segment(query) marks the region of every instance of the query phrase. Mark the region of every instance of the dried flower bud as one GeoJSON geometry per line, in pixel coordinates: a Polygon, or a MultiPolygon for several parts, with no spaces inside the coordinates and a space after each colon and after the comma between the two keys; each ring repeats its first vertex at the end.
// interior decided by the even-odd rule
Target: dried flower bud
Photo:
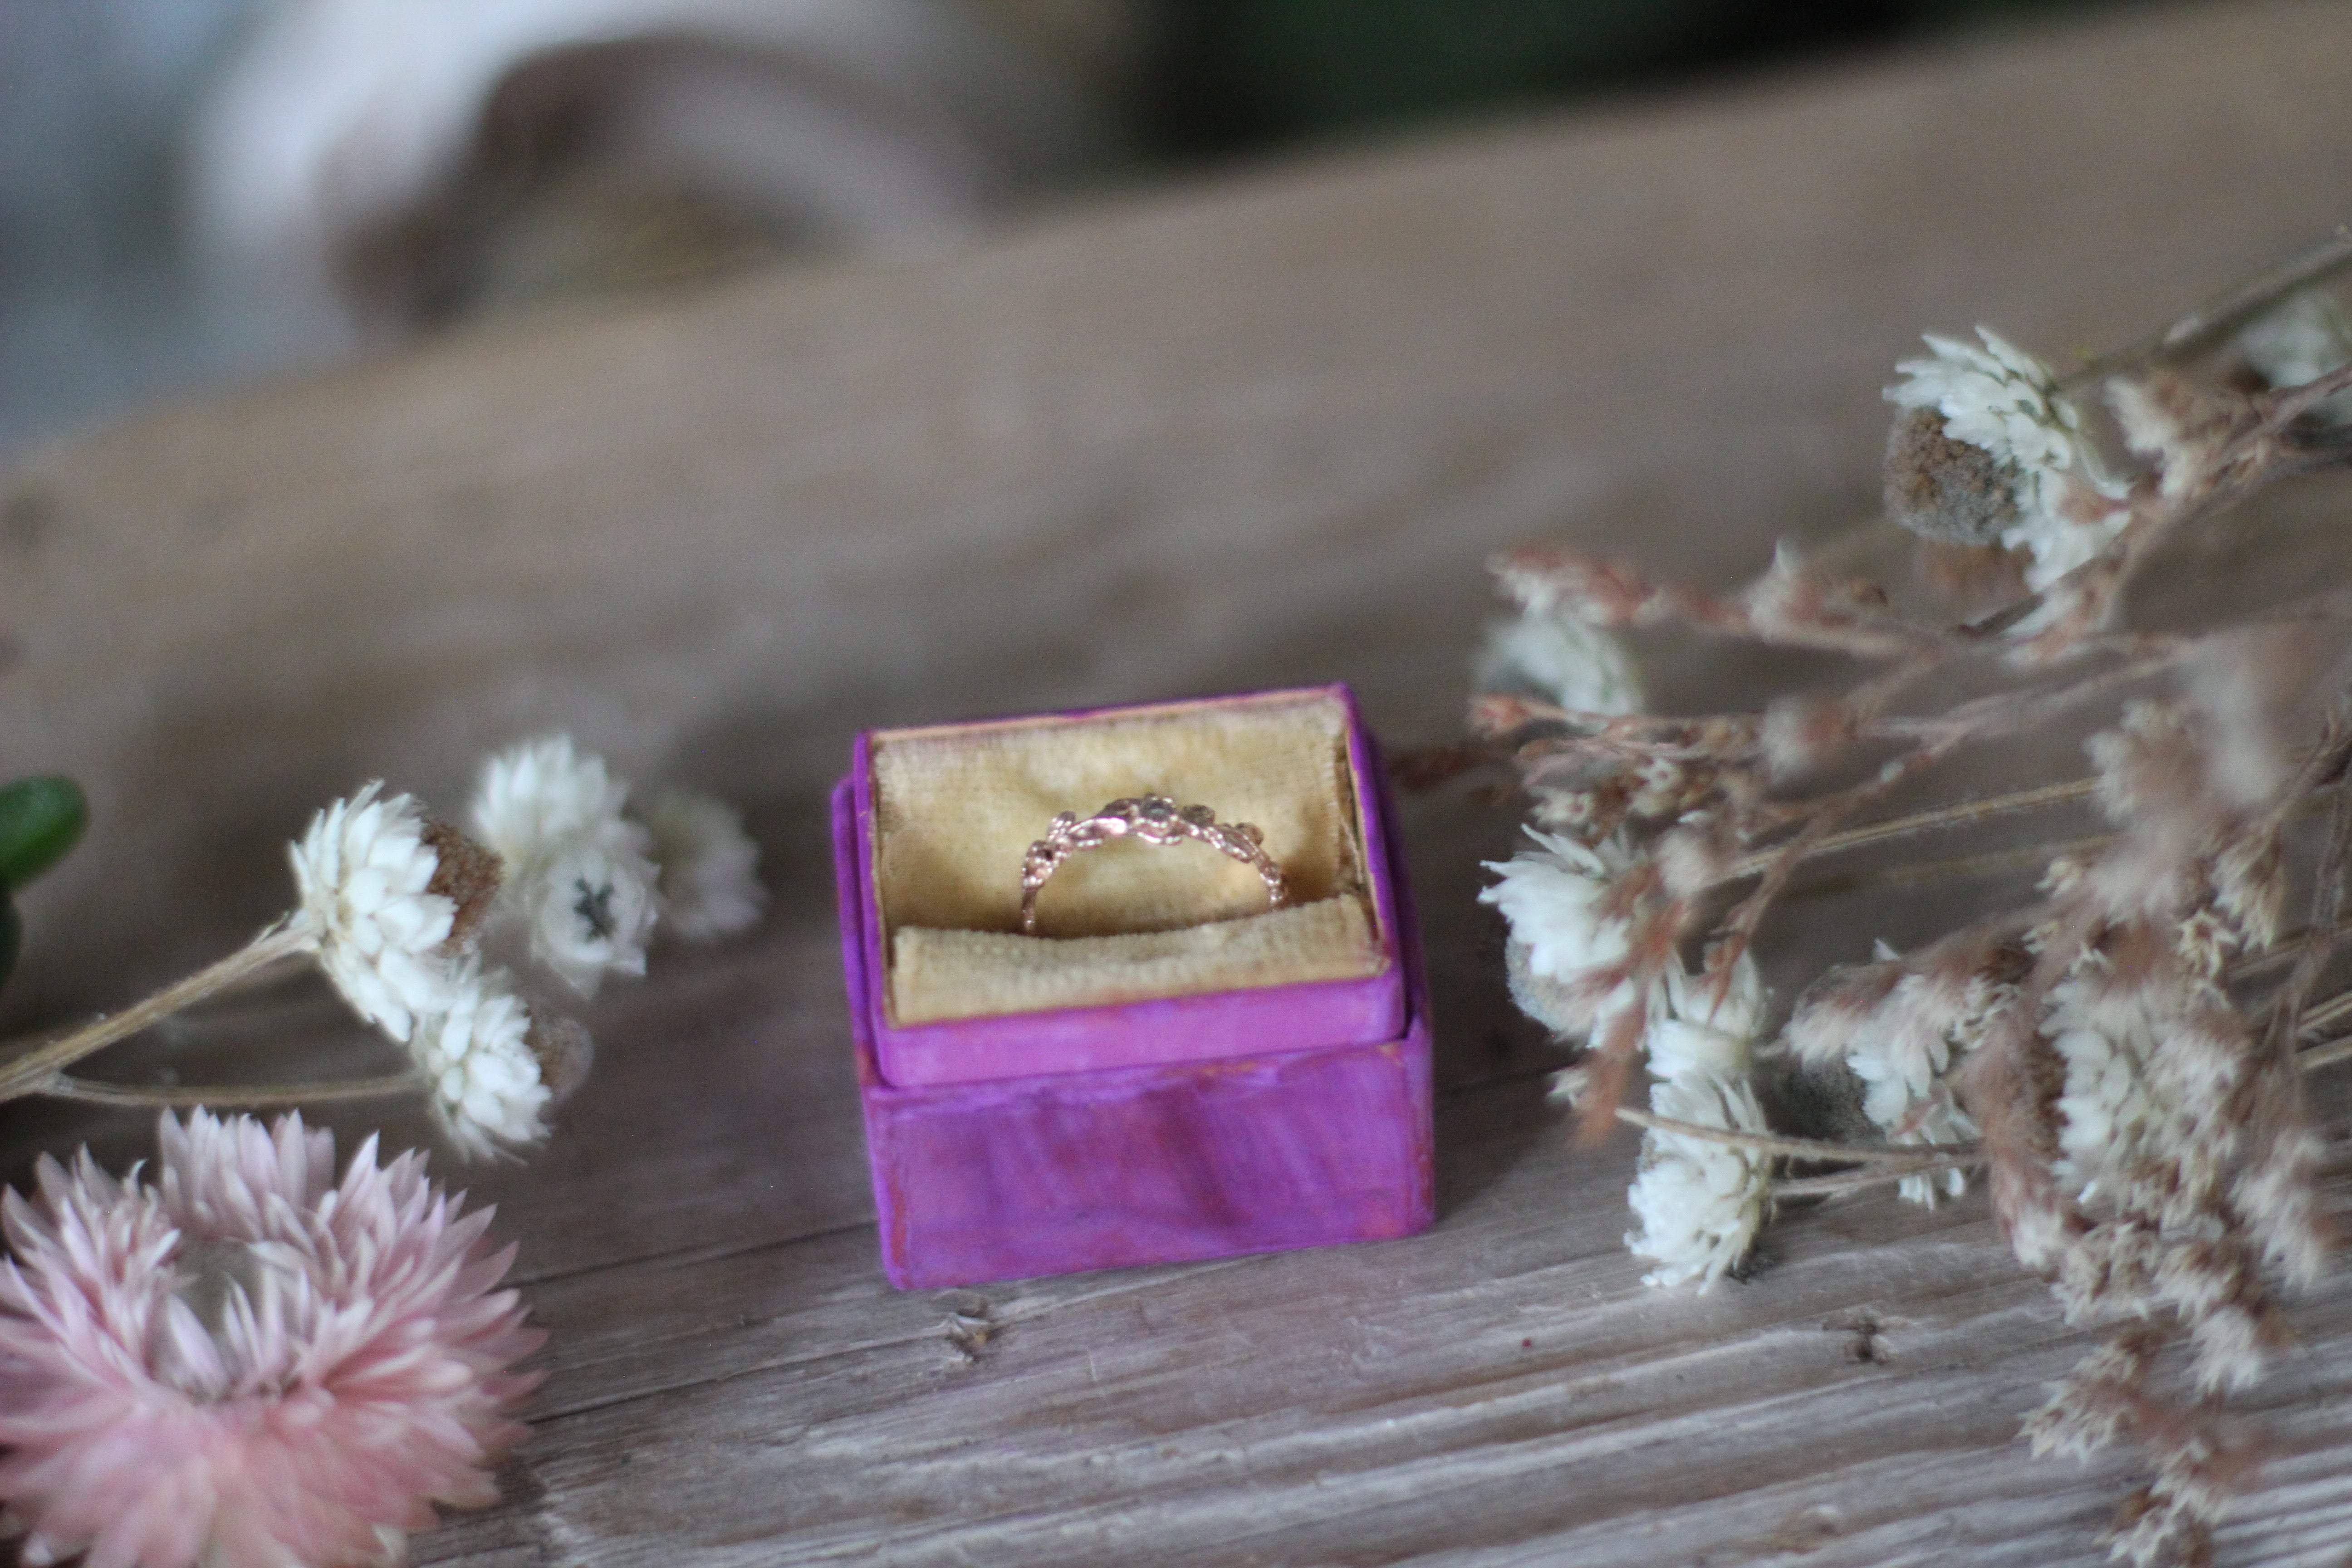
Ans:
{"type": "Polygon", "coordinates": [[[1685,771],[1679,763],[1664,756],[1653,756],[1643,761],[1633,772],[1631,808],[1637,816],[1665,817],[1676,815],[1685,795],[1685,771]]]}
{"type": "Polygon", "coordinates": [[[483,970],[478,959],[467,958],[454,968],[450,999],[442,1010],[419,1018],[409,1050],[429,1086],[433,1108],[453,1142],[472,1159],[539,1143],[548,1135],[544,1115],[551,1095],[528,1041],[537,1023],[503,970],[483,970]]]}
{"type": "Polygon", "coordinates": [[[2232,1191],[2233,1206],[2243,1215],[2261,1244],[2265,1263],[2279,1270],[2290,1286],[2307,1289],[2324,1275],[2336,1237],[2331,1221],[2319,1197],[2319,1179],[2328,1155],[2328,1142],[2306,1125],[2296,1125],[2280,1134],[2232,1191]]]}
{"type": "Polygon", "coordinates": [[[1729,868],[1734,850],[1727,826],[1717,814],[1705,813],[1689,815],[1660,838],[1654,856],[1665,890],[1674,898],[1690,899],[1717,883],[1729,868]]]}
{"type": "Polygon", "coordinates": [[[2175,952],[2195,971],[2210,977],[2219,977],[2237,942],[2234,929],[2221,914],[2210,908],[2193,910],[2182,919],[2174,931],[2175,952]]]}
{"type": "Polygon", "coordinates": [[[2250,810],[2266,805],[2288,780],[2292,767],[2280,734],[2280,713],[2292,706],[2324,654],[2310,627],[2291,626],[2252,628],[2202,637],[2181,665],[2182,683],[2209,742],[2209,769],[2212,784],[2233,805],[2250,810]]]}
{"type": "MultiPolygon", "coordinates": [[[[2052,900],[2064,900],[2081,889],[2088,871],[2088,864],[2082,855],[2072,852],[2062,852],[2052,858],[2040,883],[2041,890],[2052,900]]],[[[2036,933],[2029,933],[2028,944],[2038,952],[2042,944],[2036,933]]]]}
{"type": "Polygon", "coordinates": [[[1813,771],[1855,737],[1855,714],[1850,703],[1808,693],[1778,698],[1766,708],[1759,742],[1771,777],[1786,781],[1813,771]]]}
{"type": "Polygon", "coordinates": [[[1590,626],[1614,628],[1637,624],[1654,609],[1658,591],[1629,568],[1567,551],[1523,548],[1498,554],[1489,564],[1502,594],[1523,609],[1538,616],[1563,610],[1590,626]]]}
{"type": "Polygon", "coordinates": [[[1571,832],[1580,837],[1590,837],[1583,831],[1599,819],[1595,795],[1590,790],[1562,790],[1538,787],[1531,790],[1535,804],[1532,815],[1535,821],[1544,827],[1571,832]]]}
{"type": "Polygon", "coordinates": [[[384,795],[378,782],[316,814],[302,838],[289,847],[300,897],[297,925],[312,935],[323,971],[354,1009],[396,1041],[408,1043],[419,1017],[447,1006],[453,991],[448,962],[441,950],[450,936],[455,911],[450,900],[429,890],[438,869],[418,804],[408,795],[384,795]]]}
{"type": "Polygon", "coordinates": [[[1997,541],[1982,545],[1963,545],[1922,537],[1913,557],[1914,578],[1925,590],[1963,617],[1973,618],[2006,606],[2027,592],[2023,569],[2031,557],[2019,555],[1997,541]]]}
{"type": "Polygon", "coordinates": [[[1518,616],[1490,626],[1474,673],[1475,689],[1481,693],[1532,693],[1559,707],[1581,713],[1626,714],[1642,711],[1645,700],[1638,669],[1629,652],[1614,637],[1563,606],[1526,607],[1518,616]]]}

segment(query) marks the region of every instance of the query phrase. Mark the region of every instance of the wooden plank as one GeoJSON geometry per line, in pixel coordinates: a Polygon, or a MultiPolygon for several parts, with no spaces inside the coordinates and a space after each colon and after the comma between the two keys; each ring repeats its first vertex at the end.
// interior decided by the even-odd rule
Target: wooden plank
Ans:
{"type": "MultiPolygon", "coordinates": [[[[2352,20],[2337,5],[2260,4],[2180,11],[1286,169],[1044,220],[957,255],[896,267],[791,272],[615,316],[551,318],[325,377],[166,412],[0,474],[0,773],[63,767],[94,787],[94,841],[26,900],[34,941],[1,1019],[20,1026],[108,1005],[237,940],[287,899],[279,844],[323,798],[374,773],[454,804],[479,752],[519,733],[566,726],[637,776],[681,776],[748,803],[776,901],[763,931],[598,1004],[599,1068],[541,1159],[467,1177],[497,1202],[551,1342],[535,1443],[507,1471],[508,1503],[418,1542],[436,1562],[1201,1563],[2084,1563],[2130,1468],[2030,1463],[2014,1424],[2084,1345],[2007,1260],[1975,1200],[1927,1215],[1875,1197],[1785,1215],[1757,1279],[1697,1298],[1645,1292],[1620,1243],[1631,1143],[1574,1151],[1540,1100],[1548,1053],[1501,996],[1496,934],[1472,900],[1511,826],[1450,797],[1406,806],[1442,1017],[1441,1225],[1390,1246],[901,1297],[876,1268],[832,932],[823,798],[860,725],[1346,678],[1392,739],[1451,733],[1493,548],[1557,532],[1720,582],[1759,564],[1777,532],[1827,533],[1872,507],[1887,370],[1921,329],[1989,320],[2046,346],[2106,343],[2341,218],[2352,20]]],[[[2308,1344],[2257,1397],[2281,1449],[2223,1546],[2228,1563],[2336,1563],[2352,1542],[2352,1290],[2339,1280],[2299,1309],[2308,1344]]],[[[136,1122],[21,1105],[0,1113],[0,1160],[89,1134],[126,1158],[146,1141],[136,1122]]],[[[297,1001],[210,1034],[210,1053],[330,1052],[318,1007],[297,1001]]],[[[1737,701],[1770,671],[1702,647],[1660,657],[1669,702],[1737,701]]],[[[1869,939],[1850,902],[1796,923],[1774,973],[1869,939]]]]}

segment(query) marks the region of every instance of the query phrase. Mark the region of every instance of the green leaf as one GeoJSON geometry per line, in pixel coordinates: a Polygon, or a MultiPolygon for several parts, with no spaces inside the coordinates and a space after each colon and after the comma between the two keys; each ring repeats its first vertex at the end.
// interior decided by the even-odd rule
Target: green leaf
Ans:
{"type": "Polygon", "coordinates": [[[0,886],[21,889],[60,859],[80,837],[88,823],[88,805],[81,789],[71,781],[58,776],[23,779],[0,787],[0,886]]]}
{"type": "Polygon", "coordinates": [[[0,886],[0,985],[4,985],[13,969],[18,952],[21,932],[20,922],[12,900],[5,886],[0,886]]]}

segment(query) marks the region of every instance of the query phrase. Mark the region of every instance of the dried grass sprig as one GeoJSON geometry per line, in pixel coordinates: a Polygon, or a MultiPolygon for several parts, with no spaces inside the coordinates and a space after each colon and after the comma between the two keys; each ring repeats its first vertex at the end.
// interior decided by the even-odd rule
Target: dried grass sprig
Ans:
{"type": "MultiPolygon", "coordinates": [[[[2316,1183],[2328,1146],[2301,1089],[2307,1072],[2352,1058],[2352,990],[2339,963],[2352,839],[2352,594],[2294,596],[2195,631],[2130,628],[2122,606],[2167,546],[2267,485],[2352,458],[2352,317],[2304,293],[2352,266],[2352,234],[2064,376],[1988,330],[1901,365],[1885,479],[1889,510],[1937,562],[1970,561],[1972,602],[1907,608],[1876,582],[1783,546],[1754,582],[1727,592],[1660,583],[1628,565],[1549,546],[1507,552],[1494,570],[1522,615],[1549,617],[1544,677],[1473,701],[1473,742],[1435,771],[1507,770],[1540,830],[1538,849],[1498,866],[1516,994],[1586,1058],[1570,1076],[1584,1138],[1625,1121],[1644,1129],[1632,1241],[1661,1284],[1720,1279],[1780,1197],[1840,1194],[1891,1181],[1921,1203],[1953,1194],[1980,1168],[2010,1247],[2103,1342],[2028,1425],[2036,1450],[2083,1454],[2123,1436],[2143,1447],[2157,1478],[2116,1521],[2116,1552],[2141,1564],[2196,1555],[2256,1452],[2221,1426],[2218,1400],[2258,1379],[2291,1332],[2283,1301],[2322,1274],[2334,1240],[2316,1183]],[[1769,1036],[1749,953],[1759,931],[1822,857],[2095,805],[2106,828],[2032,849],[2044,876],[2023,901],[1986,895],[1910,953],[1886,949],[1819,977],[1769,1036]],[[1861,661],[1845,688],[1790,691],[1751,711],[1674,716],[1635,711],[1641,681],[1612,631],[1668,626],[1861,661]],[[2073,726],[2094,770],[1893,812],[1975,749],[2073,726]],[[1760,1104],[1828,1107],[1829,1127],[1768,1128],[1760,1104]],[[1738,1025],[1696,1053],[1685,1030],[1703,1013],[1738,1025]],[[1560,650],[1584,647],[1606,668],[1588,678],[1560,667],[1560,650]],[[2290,886],[2308,889],[2305,919],[2283,936],[2290,886]],[[1625,1103],[1645,1061],[1654,1079],[1648,1110],[1625,1103]],[[2162,1392],[2176,1364],[2197,1395],[2186,1404],[2162,1392]]],[[[1873,868],[1885,879],[2019,862],[2011,847],[1959,861],[1873,868]]],[[[1493,646],[1539,646],[1507,629],[1493,646]]]]}

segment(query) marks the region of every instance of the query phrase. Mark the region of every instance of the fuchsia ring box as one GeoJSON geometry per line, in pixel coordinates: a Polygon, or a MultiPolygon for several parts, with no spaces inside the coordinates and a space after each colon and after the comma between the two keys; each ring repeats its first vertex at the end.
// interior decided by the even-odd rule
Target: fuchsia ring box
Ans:
{"type": "Polygon", "coordinates": [[[1395,1237],[1423,1229],[1433,1215],[1430,1019],[1417,934],[1375,749],[1344,685],[866,733],[834,798],[835,853],[850,1009],[885,1270],[898,1287],[937,1287],[1395,1237]],[[1276,910],[1256,871],[1202,844],[1118,841],[1070,857],[1040,891],[1037,935],[1019,933],[1022,855],[1062,809],[1087,816],[1114,799],[1159,794],[1261,828],[1293,896],[1276,910]]]}

